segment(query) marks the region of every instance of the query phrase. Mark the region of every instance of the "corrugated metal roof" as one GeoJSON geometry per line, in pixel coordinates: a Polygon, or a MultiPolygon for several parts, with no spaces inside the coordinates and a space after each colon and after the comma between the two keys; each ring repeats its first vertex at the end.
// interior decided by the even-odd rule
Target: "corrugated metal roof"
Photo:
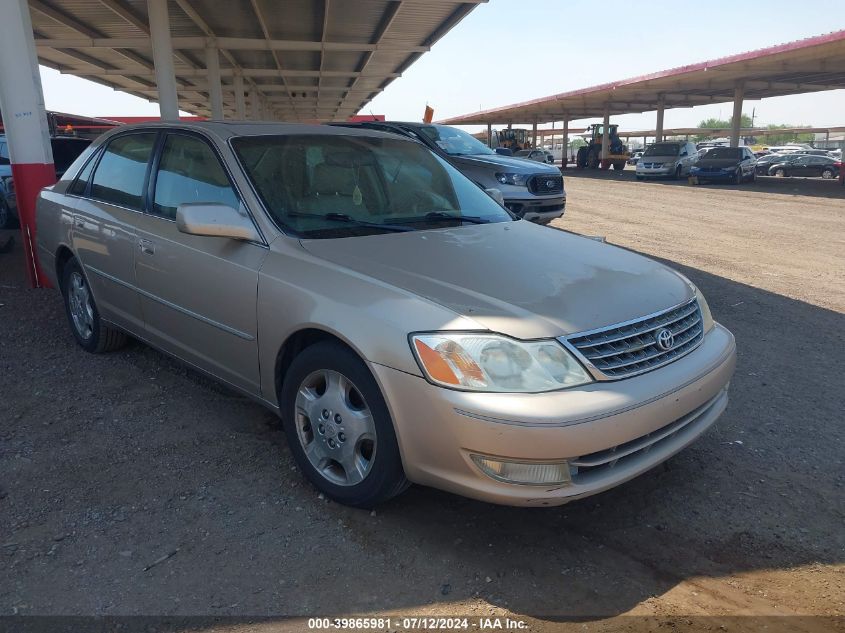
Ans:
{"type": "Polygon", "coordinates": [[[806,39],[632,78],[445,119],[440,123],[457,124],[545,123],[566,118],[571,120],[603,116],[606,107],[610,114],[621,114],[656,110],[662,102],[667,108],[733,101],[736,85],[743,84],[745,100],[845,88],[845,30],[806,39]]]}
{"type": "MultiPolygon", "coordinates": [[[[221,50],[220,63],[223,85],[225,117],[234,116],[235,106],[232,78],[236,71],[243,74],[247,90],[256,89],[280,120],[342,120],[359,111],[483,0],[285,0],[284,4],[271,0],[169,0],[170,25],[181,110],[204,116],[210,115],[204,48],[214,42],[221,50]]],[[[157,97],[148,24],[146,0],[28,0],[40,64],[152,100],[157,97]]]]}

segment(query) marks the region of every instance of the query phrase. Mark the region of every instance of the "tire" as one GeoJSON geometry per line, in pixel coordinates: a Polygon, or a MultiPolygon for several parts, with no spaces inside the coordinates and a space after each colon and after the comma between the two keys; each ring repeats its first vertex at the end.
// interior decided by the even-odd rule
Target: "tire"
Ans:
{"type": "Polygon", "coordinates": [[[598,152],[594,151],[589,151],[587,155],[587,167],[590,169],[598,169],[601,165],[601,161],[598,152]]]}
{"type": "Polygon", "coordinates": [[[775,170],[774,174],[773,175],[777,177],[785,177],[786,173],[784,169],[778,168],[780,169],[775,170]]]}
{"type": "Polygon", "coordinates": [[[822,179],[833,179],[834,177],[834,173],[832,169],[824,169],[821,174],[822,179]]]}
{"type": "Polygon", "coordinates": [[[749,178],[749,182],[752,183],[756,183],[756,171],[752,171],[750,176],[749,178]]]}
{"type": "Polygon", "coordinates": [[[87,280],[78,261],[74,258],[69,260],[64,267],[61,286],[66,312],[72,333],[81,347],[91,353],[102,353],[115,350],[123,346],[126,341],[126,335],[122,332],[106,325],[102,322],[87,280]]]}
{"type": "Polygon", "coordinates": [[[741,185],[743,181],[742,171],[741,169],[737,169],[734,176],[734,184],[739,185],[741,185]]]}
{"type": "Polygon", "coordinates": [[[620,171],[625,169],[625,162],[623,161],[617,161],[612,164],[612,165],[615,170],[620,170],[620,171]]]}
{"type": "Polygon", "coordinates": [[[578,148],[576,156],[576,164],[577,168],[582,169],[587,168],[587,155],[588,151],[587,147],[583,146],[578,148]]]}
{"type": "Polygon", "coordinates": [[[0,230],[14,228],[15,218],[4,199],[0,198],[0,230]]]}
{"type": "Polygon", "coordinates": [[[675,180],[681,180],[682,178],[682,166],[678,165],[675,172],[674,177],[675,180]]]}
{"type": "Polygon", "coordinates": [[[328,497],[340,503],[356,507],[369,508],[380,504],[403,492],[410,484],[405,476],[391,416],[380,389],[365,363],[349,349],[339,343],[327,341],[309,346],[294,359],[286,374],[279,398],[284,428],[290,448],[300,468],[315,487],[328,497]]]}

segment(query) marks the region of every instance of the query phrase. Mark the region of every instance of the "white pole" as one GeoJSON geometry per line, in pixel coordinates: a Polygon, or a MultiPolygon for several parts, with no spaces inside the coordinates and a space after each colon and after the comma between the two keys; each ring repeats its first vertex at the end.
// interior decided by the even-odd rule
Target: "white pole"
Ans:
{"type": "Polygon", "coordinates": [[[661,93],[659,96],[657,114],[656,127],[655,142],[661,142],[663,139],[664,113],[665,105],[665,96],[661,93]]]}
{"type": "Polygon", "coordinates": [[[742,110],[744,95],[744,84],[740,81],[735,87],[734,95],[733,114],[731,122],[731,132],[730,147],[738,147],[740,135],[742,110]]]}
{"type": "Polygon", "coordinates": [[[167,0],[147,0],[156,81],[159,99],[160,113],[162,120],[178,121],[179,117],[178,99],[173,62],[173,54],[170,30],[167,0]]]}
{"type": "Polygon", "coordinates": [[[568,151],[569,141],[568,134],[569,118],[565,117],[563,121],[562,152],[562,164],[564,167],[567,165],[569,157],[569,149],[568,151]]]}
{"type": "Polygon", "coordinates": [[[250,90],[250,119],[255,120],[255,121],[260,120],[260,111],[259,106],[257,89],[253,86],[250,90]]]}
{"type": "Polygon", "coordinates": [[[51,285],[39,267],[35,243],[35,201],[41,189],[56,182],[56,177],[49,137],[50,133],[45,108],[29,8],[27,0],[1,0],[0,5],[0,22],[3,26],[0,38],[0,100],[16,193],[17,207],[22,236],[27,278],[31,288],[51,285]]]}
{"type": "Polygon", "coordinates": [[[243,75],[240,72],[234,75],[233,81],[236,113],[236,118],[239,120],[246,120],[246,113],[245,100],[243,75]]]}
{"type": "Polygon", "coordinates": [[[210,46],[206,48],[206,67],[208,72],[209,92],[211,115],[212,120],[221,120],[224,118],[223,113],[223,102],[218,49],[214,46],[210,46]]]}
{"type": "Polygon", "coordinates": [[[609,154],[609,107],[607,104],[605,107],[603,122],[602,144],[601,155],[601,162],[600,167],[603,169],[608,167],[606,162],[609,154]]]}

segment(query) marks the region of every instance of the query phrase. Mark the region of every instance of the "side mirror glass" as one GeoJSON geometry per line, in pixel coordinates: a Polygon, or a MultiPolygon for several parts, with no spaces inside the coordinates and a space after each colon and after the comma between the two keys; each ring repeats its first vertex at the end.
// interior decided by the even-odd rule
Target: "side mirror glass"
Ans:
{"type": "Polygon", "coordinates": [[[513,156],[513,152],[511,149],[502,147],[499,147],[495,148],[495,153],[507,156],[513,156]]]}
{"type": "Polygon", "coordinates": [[[187,203],[178,206],[176,216],[176,224],[179,231],[187,234],[214,237],[220,237],[248,241],[261,241],[260,236],[249,216],[244,212],[223,204],[215,203],[187,203]]]}

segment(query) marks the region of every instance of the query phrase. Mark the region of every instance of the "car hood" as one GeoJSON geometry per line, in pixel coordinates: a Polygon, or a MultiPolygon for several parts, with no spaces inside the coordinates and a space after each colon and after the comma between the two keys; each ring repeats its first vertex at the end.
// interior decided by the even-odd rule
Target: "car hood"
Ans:
{"type": "Polygon", "coordinates": [[[694,295],[687,279],[659,263],[629,251],[580,236],[522,221],[501,223],[337,239],[302,240],[302,245],[309,253],[344,268],[416,294],[475,321],[480,327],[523,339],[559,336],[598,328],[637,318],[677,305],[694,295]]]}
{"type": "Polygon", "coordinates": [[[696,166],[700,168],[725,168],[738,166],[740,162],[738,159],[708,159],[704,158],[697,161],[696,166]]]}
{"type": "Polygon", "coordinates": [[[490,155],[471,155],[449,156],[450,160],[457,165],[481,167],[502,167],[516,173],[537,173],[561,175],[560,170],[554,166],[525,158],[511,157],[498,154],[492,154],[490,155]]]}

